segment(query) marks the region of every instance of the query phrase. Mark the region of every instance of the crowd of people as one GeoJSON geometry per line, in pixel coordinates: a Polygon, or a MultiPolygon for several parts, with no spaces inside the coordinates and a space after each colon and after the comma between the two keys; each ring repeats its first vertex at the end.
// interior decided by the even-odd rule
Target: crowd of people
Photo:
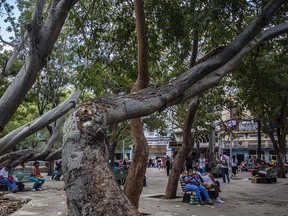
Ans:
{"type": "MultiPolygon", "coordinates": [[[[14,193],[18,191],[19,185],[17,188],[17,184],[19,184],[18,180],[16,175],[14,175],[13,171],[9,165],[7,165],[1,168],[0,171],[0,183],[1,183],[7,186],[9,191],[14,192],[14,193]]],[[[45,178],[41,175],[40,168],[40,162],[38,161],[34,161],[31,169],[31,173],[30,174],[28,173],[29,177],[29,181],[34,182],[32,189],[32,191],[41,191],[42,187],[45,182],[45,178]]],[[[62,168],[61,161],[56,161],[52,175],[51,180],[60,180],[60,176],[62,175],[62,168]]],[[[24,168],[25,168],[25,164],[20,165],[24,168]]]]}
{"type": "Polygon", "coordinates": [[[172,167],[173,162],[173,158],[168,156],[163,156],[165,157],[156,157],[152,159],[151,156],[148,160],[147,163],[147,167],[150,168],[158,168],[159,170],[162,169],[166,169],[167,176],[169,176],[170,170],[172,167]]]}

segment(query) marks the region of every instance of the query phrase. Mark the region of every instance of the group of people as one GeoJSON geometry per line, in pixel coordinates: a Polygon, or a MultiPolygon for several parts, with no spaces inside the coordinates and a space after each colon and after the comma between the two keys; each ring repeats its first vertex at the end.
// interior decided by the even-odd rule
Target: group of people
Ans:
{"type": "Polygon", "coordinates": [[[186,184],[185,189],[188,191],[195,191],[196,194],[198,198],[200,206],[205,204],[200,193],[200,191],[203,195],[205,199],[207,205],[212,205],[214,204],[208,194],[207,189],[209,189],[214,188],[215,190],[216,201],[220,203],[224,203],[225,202],[221,200],[219,196],[220,188],[220,183],[214,179],[213,175],[211,173],[207,172],[202,173],[202,174],[195,169],[189,169],[188,172],[187,176],[183,177],[186,184]]]}
{"type": "Polygon", "coordinates": [[[0,171],[0,183],[7,185],[8,189],[12,192],[17,192],[17,186],[15,180],[16,180],[12,173],[11,168],[9,165],[7,165],[3,167],[0,171]]]}
{"type": "MultiPolygon", "coordinates": [[[[17,184],[16,184],[18,180],[16,176],[13,175],[13,172],[10,166],[9,165],[5,165],[0,171],[0,183],[7,185],[9,191],[13,192],[17,192],[17,184]]],[[[32,189],[32,191],[36,191],[36,190],[40,191],[42,190],[42,186],[45,182],[45,178],[41,175],[40,170],[40,165],[39,161],[35,161],[33,164],[33,165],[29,179],[33,182],[34,182],[32,189]]],[[[61,163],[60,161],[56,161],[56,165],[54,170],[52,174],[52,179],[53,179],[58,175],[59,175],[61,167],[61,163]]]]}
{"type": "Polygon", "coordinates": [[[169,176],[170,170],[172,168],[172,164],[173,160],[172,157],[166,156],[162,157],[157,157],[152,159],[151,156],[148,160],[147,165],[148,168],[153,168],[151,167],[158,168],[159,170],[162,169],[166,169],[167,176],[169,176]]]}
{"type": "Polygon", "coordinates": [[[185,162],[186,171],[188,171],[190,169],[196,169],[201,173],[207,172],[206,171],[206,165],[207,161],[205,157],[204,158],[204,154],[200,154],[200,157],[197,159],[194,157],[192,151],[190,151],[187,156],[185,162]]]}
{"type": "MultiPolygon", "coordinates": [[[[230,160],[230,157],[229,156],[224,154],[224,155],[221,154],[219,158],[217,160],[217,165],[221,167],[221,171],[223,180],[223,183],[230,182],[229,173],[229,169],[231,166],[232,170],[232,174],[235,178],[236,176],[236,174],[238,165],[238,161],[235,155],[234,154],[230,160]]],[[[200,154],[200,156],[198,159],[194,157],[192,152],[193,151],[189,152],[187,158],[186,156],[185,165],[186,171],[188,171],[190,169],[197,169],[201,174],[206,172],[208,169],[207,164],[208,164],[207,160],[204,156],[204,154],[200,154]]],[[[211,169],[211,167],[208,168],[211,169]]]]}

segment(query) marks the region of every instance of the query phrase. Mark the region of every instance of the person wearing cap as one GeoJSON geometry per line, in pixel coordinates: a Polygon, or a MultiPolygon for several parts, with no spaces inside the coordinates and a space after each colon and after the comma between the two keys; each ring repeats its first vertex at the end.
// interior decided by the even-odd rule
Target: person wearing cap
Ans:
{"type": "Polygon", "coordinates": [[[44,177],[40,174],[39,163],[38,161],[35,161],[33,164],[34,167],[32,168],[32,172],[30,176],[30,180],[34,182],[34,184],[32,190],[33,191],[37,190],[41,191],[42,190],[41,188],[45,181],[44,177]]]}
{"type": "Polygon", "coordinates": [[[10,168],[10,167],[11,166],[7,165],[1,169],[0,172],[0,183],[6,184],[10,191],[13,192],[17,192],[17,186],[15,181],[14,178],[9,176],[10,168]]]}

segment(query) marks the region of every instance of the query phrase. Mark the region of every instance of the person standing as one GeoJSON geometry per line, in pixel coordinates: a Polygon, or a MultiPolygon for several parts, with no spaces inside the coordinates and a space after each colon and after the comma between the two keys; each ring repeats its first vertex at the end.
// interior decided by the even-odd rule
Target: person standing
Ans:
{"type": "Polygon", "coordinates": [[[189,169],[193,169],[193,163],[194,157],[192,156],[192,152],[191,150],[188,154],[188,156],[186,158],[185,163],[186,161],[185,167],[186,165],[186,171],[188,172],[189,169]]]}
{"type": "Polygon", "coordinates": [[[169,176],[170,169],[171,165],[170,158],[171,157],[167,156],[166,165],[167,176],[169,176]]]}
{"type": "Polygon", "coordinates": [[[226,176],[227,178],[228,183],[230,182],[229,173],[228,174],[229,168],[230,159],[229,156],[225,155],[223,155],[220,157],[221,163],[221,167],[222,175],[223,183],[226,183],[226,176]]]}
{"type": "Polygon", "coordinates": [[[0,172],[0,182],[4,184],[6,184],[10,191],[15,192],[13,193],[17,192],[17,188],[16,183],[13,177],[13,175],[10,176],[9,174],[10,170],[10,166],[8,165],[7,165],[1,169],[0,172]]]}
{"type": "Polygon", "coordinates": [[[199,170],[201,174],[205,172],[206,170],[206,159],[205,159],[203,154],[200,154],[200,158],[198,159],[199,165],[199,170]]]}
{"type": "Polygon", "coordinates": [[[247,160],[247,167],[248,171],[251,171],[252,167],[252,160],[250,155],[247,160]]]}
{"type": "Polygon", "coordinates": [[[233,177],[236,177],[236,173],[238,164],[238,161],[235,155],[233,155],[231,160],[232,170],[233,177]]]}

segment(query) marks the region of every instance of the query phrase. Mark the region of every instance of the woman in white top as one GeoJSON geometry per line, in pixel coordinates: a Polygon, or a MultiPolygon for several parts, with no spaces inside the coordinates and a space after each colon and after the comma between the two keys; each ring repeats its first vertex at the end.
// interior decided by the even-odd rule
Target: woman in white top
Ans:
{"type": "Polygon", "coordinates": [[[199,169],[200,173],[204,173],[206,170],[206,161],[203,155],[204,154],[200,154],[200,158],[198,159],[199,165],[199,169]]]}

